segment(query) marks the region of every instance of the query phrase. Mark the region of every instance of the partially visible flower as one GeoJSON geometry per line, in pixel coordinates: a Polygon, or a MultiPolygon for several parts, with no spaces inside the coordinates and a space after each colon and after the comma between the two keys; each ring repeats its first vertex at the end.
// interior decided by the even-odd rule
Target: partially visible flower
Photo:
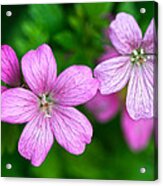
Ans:
{"type": "Polygon", "coordinates": [[[141,118],[152,118],[154,115],[154,95],[153,97],[155,84],[154,83],[154,65],[156,65],[156,55],[155,57],[156,49],[156,32],[154,23],[154,19],[152,19],[149,25],[143,39],[142,37],[142,33],[137,23],[134,18],[130,15],[125,13],[119,13],[114,21],[110,24],[110,38],[114,46],[120,55],[120,56],[105,60],[96,67],[94,71],[94,76],[98,79],[100,83],[99,89],[102,95],[108,95],[116,92],[121,90],[129,81],[126,102],[126,107],[129,114],[134,120],[138,120],[141,118]]]}
{"type": "Polygon", "coordinates": [[[6,91],[2,95],[2,121],[10,123],[27,123],[20,138],[18,146],[19,153],[25,158],[31,160],[31,163],[35,166],[41,165],[50,149],[55,139],[63,147],[69,152],[76,155],[83,153],[85,149],[85,146],[91,142],[92,132],[92,127],[89,121],[83,114],[73,107],[84,103],[91,99],[96,94],[98,86],[98,81],[92,77],[92,72],[90,68],[85,66],[75,65],[68,68],[57,77],[56,76],[57,71],[56,62],[52,52],[49,46],[44,44],[34,50],[29,51],[22,59],[22,71],[26,82],[31,90],[29,90],[22,88],[12,88],[6,91]]]}
{"type": "Polygon", "coordinates": [[[6,45],[2,45],[1,48],[1,80],[12,87],[16,87],[19,86],[21,82],[20,81],[21,76],[20,73],[20,69],[18,59],[15,52],[14,51],[10,46],[6,45]]]}
{"type": "Polygon", "coordinates": [[[125,108],[124,107],[121,120],[122,128],[126,141],[129,146],[131,150],[136,151],[140,151],[147,147],[148,144],[152,134],[154,124],[154,120],[153,118],[149,119],[145,119],[133,120],[129,115],[125,108]]]}
{"type": "Polygon", "coordinates": [[[92,112],[97,120],[102,123],[106,122],[110,120],[117,114],[119,107],[119,100],[117,95],[115,94],[107,95],[103,95],[99,92],[97,92],[96,96],[91,99],[91,100],[86,103],[86,108],[92,112]]]}

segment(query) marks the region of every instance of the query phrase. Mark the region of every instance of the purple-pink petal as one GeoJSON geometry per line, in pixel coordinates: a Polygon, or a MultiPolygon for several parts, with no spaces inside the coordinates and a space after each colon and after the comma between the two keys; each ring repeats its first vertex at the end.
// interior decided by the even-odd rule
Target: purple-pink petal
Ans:
{"type": "Polygon", "coordinates": [[[43,114],[39,114],[34,117],[33,118],[29,123],[27,123],[19,140],[18,147],[19,153],[25,158],[29,160],[31,160],[32,165],[36,166],[40,166],[45,159],[54,141],[54,138],[51,129],[50,125],[50,120],[49,118],[45,118],[43,114]]]}
{"type": "Polygon", "coordinates": [[[29,121],[38,113],[39,105],[39,101],[35,94],[34,95],[31,91],[21,88],[11,88],[2,93],[1,100],[1,120],[5,122],[12,123],[12,124],[15,123],[15,124],[20,123],[24,123],[29,121]]]}
{"type": "Polygon", "coordinates": [[[15,52],[14,51],[10,46],[6,45],[2,45],[1,48],[1,80],[8,84],[9,85],[15,87],[20,85],[20,71],[18,59],[15,52]]]}
{"type": "Polygon", "coordinates": [[[154,19],[152,19],[145,33],[142,43],[142,47],[145,51],[145,52],[149,54],[153,54],[157,52],[157,38],[155,24],[154,19]]]}
{"type": "Polygon", "coordinates": [[[93,131],[92,133],[92,127],[90,123],[86,117],[80,112],[74,108],[72,107],[57,106],[54,110],[53,112],[52,119],[52,128],[55,138],[59,144],[63,147],[69,152],[73,154],[78,155],[84,152],[86,144],[90,144],[93,131]]]}
{"type": "Polygon", "coordinates": [[[62,105],[73,106],[74,106],[85,103],[93,97],[94,97],[97,91],[98,87],[98,81],[94,78],[93,78],[91,69],[89,67],[80,65],[79,66],[75,65],[68,68],[60,74],[58,78],[54,87],[53,93],[53,97],[57,104],[58,103],[62,105]]]}
{"type": "Polygon", "coordinates": [[[153,62],[151,58],[151,62],[150,60],[145,63],[140,67],[135,65],[132,71],[131,76],[128,87],[127,93],[126,104],[127,110],[130,116],[135,120],[137,120],[141,118],[152,118],[154,115],[154,60],[153,62]]]}
{"type": "Polygon", "coordinates": [[[95,69],[94,72],[95,77],[99,80],[100,84],[99,87],[101,94],[109,94],[114,93],[122,89],[127,83],[130,77],[132,67],[130,62],[130,58],[125,56],[121,56],[119,57],[115,57],[100,63],[95,69]]]}
{"type": "Polygon", "coordinates": [[[40,95],[44,93],[49,93],[54,87],[55,82],[56,78],[56,70],[57,72],[56,66],[56,62],[51,49],[48,45],[44,44],[40,46],[35,50],[32,50],[23,56],[22,61],[22,69],[24,77],[26,82],[30,88],[35,94],[40,95]]]}
{"type": "Polygon", "coordinates": [[[139,48],[142,40],[142,33],[139,27],[139,26],[133,16],[126,13],[121,13],[117,14],[116,18],[110,25],[109,31],[110,39],[112,43],[119,53],[124,54],[129,54],[135,49],[139,48]]]}
{"type": "Polygon", "coordinates": [[[154,138],[156,147],[158,148],[158,117],[154,117],[154,138]]]}
{"type": "Polygon", "coordinates": [[[7,90],[7,87],[3,86],[1,86],[1,93],[2,93],[7,90]]]}
{"type": "Polygon", "coordinates": [[[154,122],[153,118],[147,119],[133,120],[129,115],[125,109],[124,110],[122,116],[122,128],[126,141],[130,148],[134,151],[138,151],[143,150],[147,146],[151,136],[153,129],[153,122],[154,122]]]}
{"type": "Polygon", "coordinates": [[[88,102],[86,104],[86,108],[92,112],[97,120],[102,123],[106,122],[110,120],[117,114],[119,107],[119,100],[117,95],[116,94],[106,95],[102,95],[98,92],[95,97],[88,102]]]}

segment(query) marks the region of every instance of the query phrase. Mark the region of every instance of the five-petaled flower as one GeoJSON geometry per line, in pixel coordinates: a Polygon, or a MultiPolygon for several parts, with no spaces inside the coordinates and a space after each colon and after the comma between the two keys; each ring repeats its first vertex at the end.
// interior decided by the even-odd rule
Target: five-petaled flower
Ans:
{"type": "MultiPolygon", "coordinates": [[[[122,104],[123,100],[123,91],[119,94],[116,93],[107,95],[103,95],[98,92],[95,97],[86,103],[86,107],[93,113],[97,120],[101,123],[106,122],[106,125],[117,113],[119,109],[120,106],[122,111],[121,118],[121,126],[123,135],[125,140],[129,147],[132,151],[137,152],[144,150],[147,146],[149,142],[153,132],[157,130],[152,130],[157,126],[157,122],[156,118],[148,118],[144,119],[134,120],[131,118],[126,110],[125,104],[122,104]],[[118,96],[118,94],[121,98],[120,100],[118,96]]],[[[105,53],[100,57],[98,61],[101,62],[110,59],[114,57],[118,57],[119,55],[116,50],[112,47],[108,46],[105,46],[105,53]]],[[[156,136],[156,140],[157,140],[157,136],[155,135],[156,136]]]]}
{"type": "Polygon", "coordinates": [[[128,82],[128,89],[126,101],[126,107],[129,114],[135,121],[141,118],[152,118],[154,115],[154,67],[156,64],[156,32],[154,22],[154,18],[150,23],[145,33],[144,38],[142,38],[142,33],[137,23],[134,18],[130,15],[125,13],[119,13],[114,21],[110,25],[109,32],[110,38],[112,43],[116,49],[120,54],[120,56],[104,61],[97,66],[94,71],[94,76],[98,79],[100,83],[99,87],[101,94],[107,95],[118,91],[122,89],[128,82]]]}
{"type": "Polygon", "coordinates": [[[39,166],[44,160],[54,141],[54,139],[69,152],[76,155],[83,153],[85,149],[85,145],[91,143],[92,131],[92,126],[85,116],[73,107],[86,102],[92,98],[96,94],[98,87],[98,81],[92,77],[92,72],[90,68],[82,65],[77,66],[75,65],[68,68],[57,77],[56,76],[57,68],[55,59],[49,45],[43,44],[35,50],[32,50],[25,54],[21,62],[24,78],[30,90],[23,88],[11,88],[2,93],[2,102],[1,106],[2,112],[1,117],[4,122],[19,124],[20,123],[27,123],[20,138],[18,145],[18,149],[20,154],[27,159],[29,159],[34,166],[39,166]]]}

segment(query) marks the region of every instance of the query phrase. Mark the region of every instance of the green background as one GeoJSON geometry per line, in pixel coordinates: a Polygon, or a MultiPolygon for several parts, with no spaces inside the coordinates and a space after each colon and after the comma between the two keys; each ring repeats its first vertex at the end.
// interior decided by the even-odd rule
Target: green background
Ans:
{"type": "MultiPolygon", "coordinates": [[[[97,60],[104,52],[103,46],[106,44],[110,45],[110,41],[104,37],[104,30],[110,25],[109,16],[114,16],[119,12],[126,12],[132,14],[138,22],[143,32],[144,33],[150,21],[154,15],[154,10],[157,6],[152,2],[124,2],[122,3],[109,3],[65,4],[53,4],[49,5],[45,4],[39,5],[18,5],[2,6],[2,44],[7,44],[13,47],[17,54],[20,61],[22,56],[30,49],[34,49],[43,43],[49,44],[53,50],[57,62],[58,70],[58,74],[66,68],[74,64],[84,64],[94,69],[97,60]],[[146,8],[146,14],[140,14],[140,8],[146,8]],[[8,10],[12,11],[12,17],[5,16],[8,10]]],[[[33,167],[29,162],[19,155],[17,148],[18,139],[25,125],[10,125],[6,123],[2,123],[1,131],[2,135],[1,141],[2,167],[2,176],[9,177],[37,177],[58,178],[115,179],[153,180],[157,178],[157,149],[155,149],[154,136],[151,139],[147,148],[140,152],[132,152],[128,147],[124,139],[122,132],[120,118],[121,120],[121,112],[117,113],[116,117],[102,125],[96,121],[93,115],[83,106],[78,107],[90,120],[94,129],[94,135],[91,144],[87,145],[86,151],[80,156],[71,155],[55,142],[46,159],[40,167],[33,167]],[[141,174],[139,171],[142,166],[148,170],[145,174],[141,174]],[[12,163],[12,169],[6,170],[6,163],[12,163]]]]}

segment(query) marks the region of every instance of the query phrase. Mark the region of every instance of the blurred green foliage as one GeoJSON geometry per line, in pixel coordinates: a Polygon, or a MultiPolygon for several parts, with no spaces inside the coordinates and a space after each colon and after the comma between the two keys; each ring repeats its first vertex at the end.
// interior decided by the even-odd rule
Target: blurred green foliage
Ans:
{"type": "MultiPolygon", "coordinates": [[[[132,14],[138,22],[144,33],[153,15],[153,2],[145,2],[129,3],[125,3],[100,3],[48,5],[22,5],[2,6],[2,44],[8,44],[14,48],[20,60],[21,58],[28,50],[36,48],[43,43],[48,43],[52,48],[57,61],[58,69],[58,73],[73,64],[84,64],[90,66],[93,70],[96,61],[104,51],[103,46],[110,43],[104,36],[104,31],[110,24],[109,16],[114,16],[119,12],[126,12],[132,14]],[[147,9],[146,15],[141,15],[138,10],[142,7],[147,9]],[[11,10],[14,15],[10,17],[6,16],[6,10],[11,10]]],[[[156,155],[154,147],[154,141],[153,136],[146,150],[139,153],[135,153],[130,150],[127,145],[122,134],[120,121],[121,113],[118,113],[116,117],[112,120],[103,125],[99,124],[95,119],[92,114],[85,109],[83,105],[77,108],[82,111],[89,119],[93,125],[94,131],[94,136],[91,144],[87,146],[86,150],[83,155],[77,156],[72,155],[67,152],[55,142],[44,163],[38,168],[31,166],[30,162],[21,157],[18,152],[17,147],[18,140],[24,125],[14,125],[2,123],[2,176],[10,177],[32,177],[65,178],[120,179],[151,180],[156,179],[156,155]],[[141,174],[139,170],[142,166],[147,168],[146,174],[141,174]],[[12,170],[6,170],[5,163],[12,163],[12,170]]]]}

